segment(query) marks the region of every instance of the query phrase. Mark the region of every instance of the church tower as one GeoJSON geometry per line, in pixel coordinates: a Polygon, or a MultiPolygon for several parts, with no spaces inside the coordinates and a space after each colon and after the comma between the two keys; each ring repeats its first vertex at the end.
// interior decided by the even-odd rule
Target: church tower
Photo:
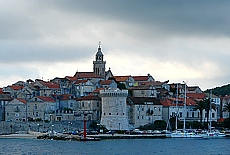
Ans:
{"type": "Polygon", "coordinates": [[[95,57],[95,61],[93,61],[93,71],[94,73],[99,75],[105,77],[105,67],[106,61],[103,61],[103,56],[104,56],[101,50],[101,43],[99,40],[99,45],[98,50],[95,57]]]}

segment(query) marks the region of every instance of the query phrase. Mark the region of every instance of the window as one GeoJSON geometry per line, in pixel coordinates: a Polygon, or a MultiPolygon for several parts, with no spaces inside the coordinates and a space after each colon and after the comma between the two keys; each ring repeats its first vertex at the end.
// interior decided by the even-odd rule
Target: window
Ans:
{"type": "Polygon", "coordinates": [[[212,113],[212,118],[216,117],[215,116],[215,113],[212,113]]]}
{"type": "Polygon", "coordinates": [[[36,116],[39,116],[38,112],[36,112],[36,116]]]}
{"type": "Polygon", "coordinates": [[[97,107],[99,107],[99,102],[97,102],[97,107]]]}
{"type": "Polygon", "coordinates": [[[111,113],[108,114],[111,115],[111,113]]]}
{"type": "Polygon", "coordinates": [[[137,119],[139,119],[139,116],[137,116],[137,119]]]}
{"type": "Polygon", "coordinates": [[[90,107],[90,102],[88,102],[88,107],[90,107]]]}
{"type": "Polygon", "coordinates": [[[182,112],[180,112],[179,115],[179,117],[182,117],[182,112]]]}
{"type": "Polygon", "coordinates": [[[73,103],[70,103],[70,107],[73,107],[73,103]]]}
{"type": "Polygon", "coordinates": [[[187,112],[187,117],[189,117],[189,112],[187,112]]]}
{"type": "Polygon", "coordinates": [[[192,116],[194,119],[194,112],[192,112],[192,116]]]}
{"type": "Polygon", "coordinates": [[[19,113],[15,113],[15,117],[19,117],[19,113]]]}
{"type": "Polygon", "coordinates": [[[82,107],[84,107],[84,102],[82,102],[82,107]]]}
{"type": "Polygon", "coordinates": [[[37,110],[37,104],[35,104],[34,107],[35,110],[37,110]]]}

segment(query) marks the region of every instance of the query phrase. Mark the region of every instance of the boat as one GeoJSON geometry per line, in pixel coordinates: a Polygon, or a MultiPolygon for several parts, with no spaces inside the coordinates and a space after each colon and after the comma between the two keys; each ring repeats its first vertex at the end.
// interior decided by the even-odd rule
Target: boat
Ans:
{"type": "MultiPolygon", "coordinates": [[[[211,120],[210,118],[209,121],[209,125],[208,129],[209,127],[208,131],[207,131],[203,134],[203,138],[221,138],[226,137],[226,136],[225,132],[220,132],[219,130],[215,130],[212,126],[211,124],[211,120]]],[[[210,115],[209,117],[211,118],[211,113],[212,99],[212,89],[210,92],[210,107],[209,111],[210,109],[209,115],[210,115]]]]}
{"type": "Polygon", "coordinates": [[[171,138],[203,138],[204,135],[201,133],[191,131],[193,132],[190,132],[186,130],[184,131],[180,131],[172,132],[171,134],[171,138]]]}
{"type": "MultiPolygon", "coordinates": [[[[201,133],[191,130],[186,130],[185,127],[185,115],[184,118],[184,125],[183,130],[178,130],[177,127],[177,113],[176,115],[176,129],[175,131],[170,133],[166,133],[166,137],[175,138],[203,138],[204,135],[201,133]]],[[[185,89],[184,104],[184,109],[186,109],[186,83],[183,81],[185,85],[185,89]]],[[[177,85],[177,94],[176,107],[177,109],[178,99],[178,83],[177,85]]]]}
{"type": "Polygon", "coordinates": [[[203,134],[203,138],[221,138],[226,137],[226,134],[222,132],[218,131],[207,131],[207,132],[203,134]]]}

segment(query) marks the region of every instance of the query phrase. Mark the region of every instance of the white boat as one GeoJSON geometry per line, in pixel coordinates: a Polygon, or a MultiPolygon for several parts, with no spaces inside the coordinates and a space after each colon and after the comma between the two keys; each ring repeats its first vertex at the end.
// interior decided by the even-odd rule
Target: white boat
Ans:
{"type": "Polygon", "coordinates": [[[203,138],[221,138],[226,137],[226,134],[222,132],[216,131],[207,131],[207,132],[203,134],[203,138]]]}
{"type": "Polygon", "coordinates": [[[182,131],[175,131],[177,132],[172,132],[170,135],[171,138],[203,138],[204,135],[202,133],[192,132],[184,131],[186,132],[182,131]]]}

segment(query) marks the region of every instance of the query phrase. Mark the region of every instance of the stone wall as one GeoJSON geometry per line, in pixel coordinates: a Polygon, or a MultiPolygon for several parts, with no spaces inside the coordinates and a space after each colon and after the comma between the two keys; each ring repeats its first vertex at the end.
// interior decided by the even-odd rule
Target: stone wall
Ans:
{"type": "MultiPolygon", "coordinates": [[[[20,133],[26,133],[29,131],[31,131],[48,132],[52,130],[57,132],[70,131],[82,131],[84,127],[84,122],[82,121],[71,121],[71,123],[68,122],[70,121],[55,121],[49,122],[47,123],[42,121],[36,122],[12,122],[0,121],[0,134],[20,133]]],[[[92,123],[89,121],[87,123],[87,129],[89,129],[89,125],[92,123]]]]}

